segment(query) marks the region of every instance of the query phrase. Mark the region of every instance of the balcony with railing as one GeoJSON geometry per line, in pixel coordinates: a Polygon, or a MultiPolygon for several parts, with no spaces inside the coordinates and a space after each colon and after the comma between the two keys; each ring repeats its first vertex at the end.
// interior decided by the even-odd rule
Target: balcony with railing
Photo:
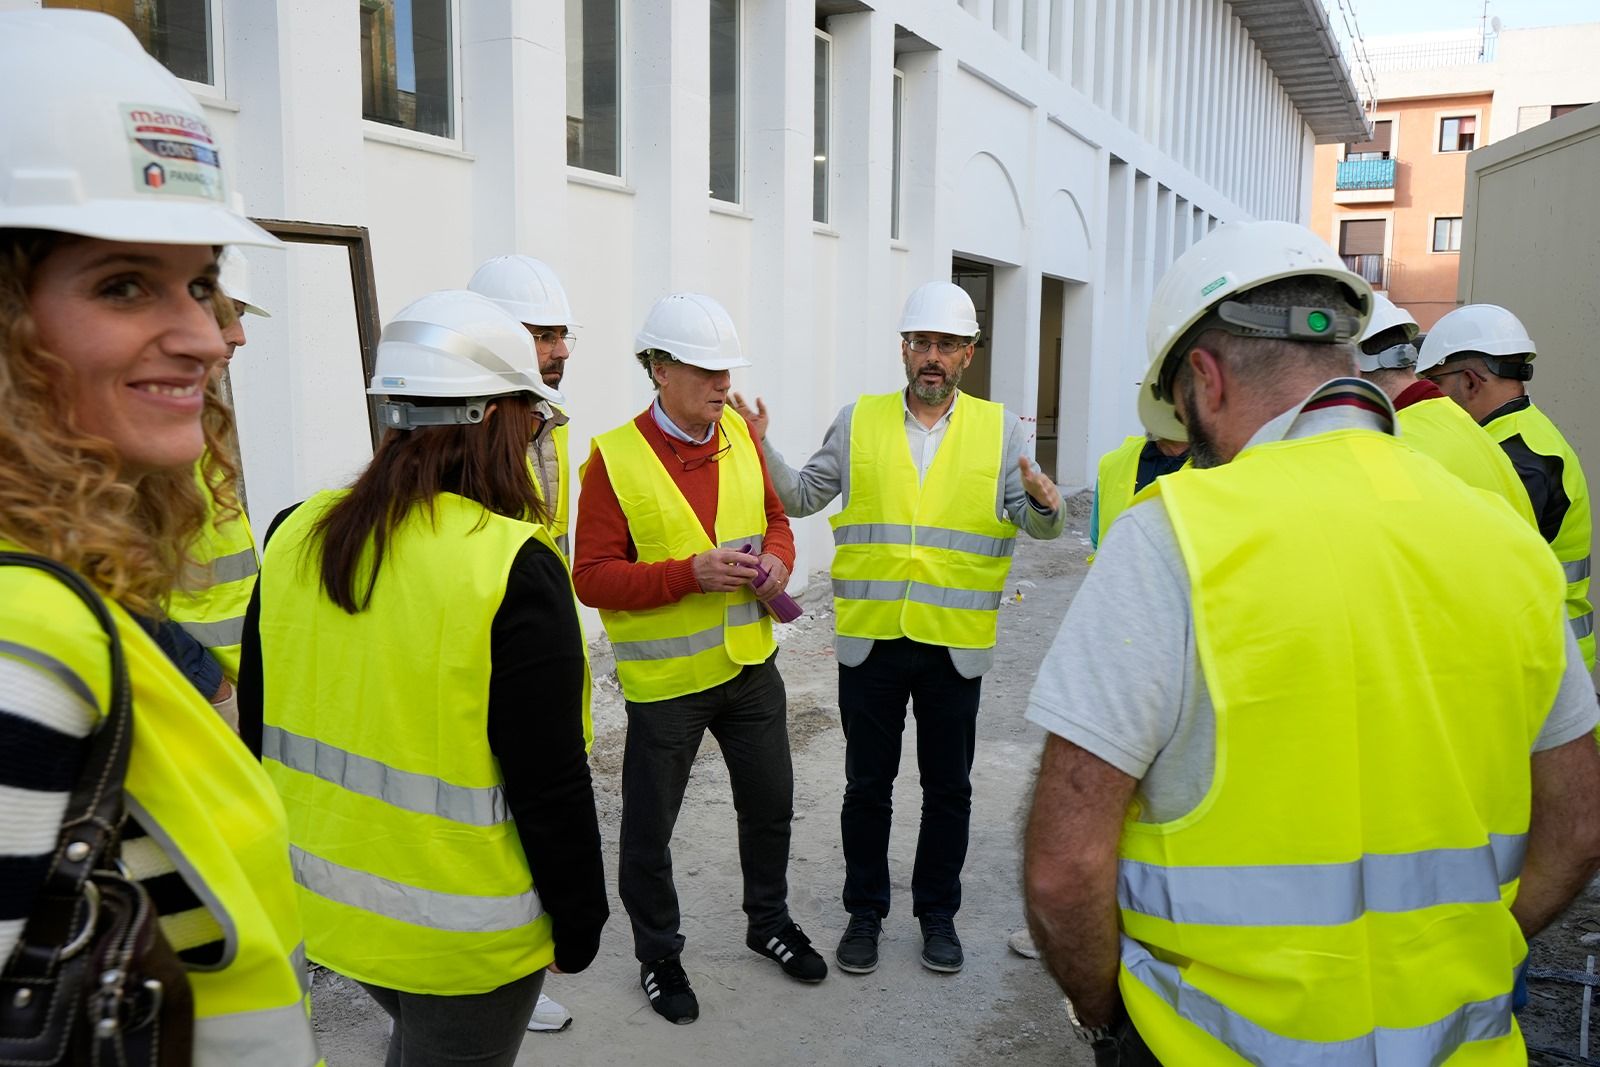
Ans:
{"type": "Polygon", "coordinates": [[[1393,201],[1398,163],[1393,159],[1348,159],[1337,162],[1334,198],[1335,203],[1365,203],[1393,201]]]}
{"type": "Polygon", "coordinates": [[[1341,257],[1346,267],[1366,280],[1374,289],[1387,291],[1390,271],[1390,260],[1382,254],[1364,254],[1354,255],[1346,254],[1341,257]]]}

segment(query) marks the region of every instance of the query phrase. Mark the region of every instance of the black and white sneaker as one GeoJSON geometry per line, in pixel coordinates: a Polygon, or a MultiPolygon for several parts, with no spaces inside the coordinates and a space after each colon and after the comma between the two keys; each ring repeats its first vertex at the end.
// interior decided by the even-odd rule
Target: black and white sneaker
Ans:
{"type": "Polygon", "coordinates": [[[698,1002],[679,958],[675,956],[641,964],[640,973],[641,985],[654,1011],[674,1024],[684,1025],[694,1022],[698,1017],[698,1002]]]}
{"type": "Polygon", "coordinates": [[[798,924],[791,921],[779,931],[765,938],[753,933],[746,939],[749,948],[777,962],[786,974],[802,982],[813,983],[821,982],[827,975],[827,965],[798,924]]]}

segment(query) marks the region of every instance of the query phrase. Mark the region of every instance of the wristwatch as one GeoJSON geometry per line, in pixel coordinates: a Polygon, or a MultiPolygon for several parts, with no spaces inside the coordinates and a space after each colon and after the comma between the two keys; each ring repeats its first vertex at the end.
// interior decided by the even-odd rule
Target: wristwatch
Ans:
{"type": "Polygon", "coordinates": [[[1092,1046],[1114,1040],[1118,1026],[1114,1023],[1100,1026],[1088,1027],[1082,1024],[1069,998],[1065,1002],[1069,1022],[1074,1034],[1078,1040],[1092,1046]]]}

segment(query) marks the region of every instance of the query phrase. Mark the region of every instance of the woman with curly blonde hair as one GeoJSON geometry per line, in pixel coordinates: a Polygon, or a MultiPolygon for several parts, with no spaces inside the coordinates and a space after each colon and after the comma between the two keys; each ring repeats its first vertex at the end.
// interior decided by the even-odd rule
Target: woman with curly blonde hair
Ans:
{"type": "Polygon", "coordinates": [[[142,1002],[134,989],[111,1018],[71,1028],[72,1055],[104,1054],[108,1033],[144,1027],[163,1054],[199,1064],[312,1065],[319,1060],[305,1009],[302,943],[282,809],[260,767],[157,646],[145,620],[159,619],[207,508],[194,465],[222,507],[237,508],[226,446],[232,418],[212,379],[227,351],[219,327],[218,246],[277,243],[248,220],[227,210],[218,150],[193,98],[113,18],[68,10],[0,13],[0,98],[35,103],[12,109],[0,131],[0,550],[13,555],[0,570],[0,914],[1,1059],[20,1063],[18,1036],[48,1030],[53,1009],[88,1019],[79,1003],[54,1003],[68,940],[95,929],[98,894],[59,895],[61,871],[93,861],[125,872],[159,914],[158,954],[175,955],[180,985],[142,1002]],[[103,758],[113,706],[112,663],[118,644],[131,696],[132,739],[121,781],[119,845],[87,847],[80,824],[61,825],[85,778],[115,782],[119,770],[103,758]],[[85,579],[107,612],[104,623],[71,586],[85,579]],[[177,1020],[161,1003],[187,1005],[177,1020]]]}

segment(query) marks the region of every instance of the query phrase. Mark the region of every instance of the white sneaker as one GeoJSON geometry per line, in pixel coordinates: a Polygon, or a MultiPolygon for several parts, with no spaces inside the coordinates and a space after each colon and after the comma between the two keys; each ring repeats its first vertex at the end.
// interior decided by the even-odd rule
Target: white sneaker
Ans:
{"type": "Polygon", "coordinates": [[[1018,955],[1028,959],[1037,959],[1041,957],[1028,929],[1024,927],[1010,935],[1008,939],[1008,945],[1012,951],[1018,955]]]}
{"type": "Polygon", "coordinates": [[[572,1024],[573,1016],[564,1007],[541,992],[531,1017],[527,1025],[527,1030],[535,1032],[560,1032],[572,1024]]]}

